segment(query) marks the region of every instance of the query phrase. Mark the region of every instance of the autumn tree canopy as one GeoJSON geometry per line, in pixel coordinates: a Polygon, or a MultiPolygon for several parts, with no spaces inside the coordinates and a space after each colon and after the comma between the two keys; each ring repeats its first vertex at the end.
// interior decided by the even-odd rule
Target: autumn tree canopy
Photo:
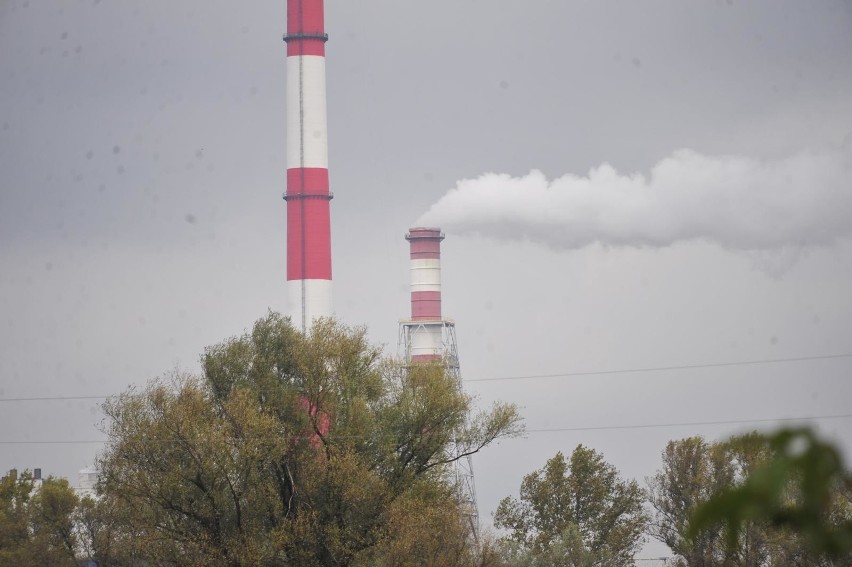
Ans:
{"type": "Polygon", "coordinates": [[[31,471],[24,471],[19,474],[14,470],[0,478],[0,565],[36,565],[75,566],[78,538],[75,532],[74,513],[79,501],[65,479],[49,477],[42,481],[35,479],[31,471]]]}
{"type": "Polygon", "coordinates": [[[502,500],[494,514],[495,527],[511,530],[506,542],[511,564],[518,565],[566,565],[580,567],[616,567],[632,565],[634,554],[638,551],[647,519],[643,510],[644,494],[635,481],[622,480],[616,469],[595,450],[578,445],[567,460],[560,451],[539,470],[526,475],[521,483],[519,500],[509,497],[502,500]]]}
{"type": "Polygon", "coordinates": [[[144,390],[127,392],[105,403],[109,443],[99,462],[103,506],[109,506],[112,522],[134,547],[133,555],[156,564],[197,565],[391,565],[470,564],[474,557],[456,504],[456,491],[447,466],[499,439],[519,432],[520,420],[514,405],[498,404],[481,413],[440,365],[404,367],[382,358],[379,348],[369,345],[363,329],[349,328],[324,319],[306,336],[294,329],[287,319],[272,313],[255,324],[251,332],[208,348],[202,358],[202,377],[178,375],[152,383],[144,390]]]}
{"type": "Polygon", "coordinates": [[[802,567],[838,567],[852,565],[852,482],[835,449],[806,431],[781,431],[773,437],[754,432],[711,443],[698,436],[669,442],[663,453],[663,466],[648,482],[650,503],[653,513],[649,534],[672,548],[679,565],[687,567],[767,567],[779,565],[802,567]],[[795,441],[806,441],[797,453],[795,441]]]}

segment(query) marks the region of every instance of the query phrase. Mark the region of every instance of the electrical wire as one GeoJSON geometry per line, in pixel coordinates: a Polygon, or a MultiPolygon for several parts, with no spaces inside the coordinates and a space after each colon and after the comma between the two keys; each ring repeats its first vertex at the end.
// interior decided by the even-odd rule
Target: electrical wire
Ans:
{"type": "MultiPolygon", "coordinates": [[[[758,365],[801,362],[806,361],[852,358],[852,353],[842,354],[821,355],[785,358],[767,359],[686,365],[665,366],[591,371],[567,372],[548,374],[538,374],[483,378],[463,379],[463,383],[536,379],[577,377],[652,372],[663,372],[668,371],[758,365]]],[[[4,398],[0,398],[0,403],[19,402],[74,401],[99,400],[109,398],[109,395],[88,395],[84,396],[47,396],[4,398]]]]}
{"type": "Polygon", "coordinates": [[[722,425],[730,425],[756,423],[779,422],[793,422],[823,419],[841,419],[852,418],[852,414],[835,414],[833,415],[822,415],[797,417],[765,418],[734,420],[704,421],[694,422],[683,422],[648,424],[618,425],[600,426],[532,429],[526,430],[526,433],[540,433],[586,431],[638,429],[695,426],[722,425]]]}
{"type": "Polygon", "coordinates": [[[587,376],[621,374],[630,373],[655,372],[696,369],[756,365],[799,362],[806,361],[852,358],[852,353],[847,354],[835,354],[772,359],[765,359],[742,361],[685,365],[650,367],[623,369],[542,374],[485,378],[462,379],[465,383],[473,382],[500,381],[534,379],[587,376]]]}
{"type": "Polygon", "coordinates": [[[106,395],[91,395],[89,396],[53,396],[31,397],[9,398],[0,398],[0,402],[32,402],[55,401],[74,401],[97,400],[105,399],[111,396],[106,395]]]}
{"type": "MultiPolygon", "coordinates": [[[[680,427],[687,427],[717,425],[731,425],[757,423],[782,422],[798,422],[815,420],[842,419],[852,418],[852,414],[831,414],[829,415],[819,415],[795,417],[765,418],[733,420],[725,420],[690,422],[679,422],[648,424],[614,425],[574,427],[547,428],[527,429],[521,435],[532,434],[562,432],[594,431],[680,427]]],[[[0,440],[0,445],[77,444],[105,444],[107,439],[100,440],[0,440]]],[[[147,439],[145,443],[152,443],[185,442],[185,440],[171,439],[147,439]]],[[[351,439],[372,439],[372,436],[338,436],[330,435],[328,439],[342,438],[351,439]]],[[[294,439],[299,438],[309,439],[313,436],[295,436],[294,439]]]]}

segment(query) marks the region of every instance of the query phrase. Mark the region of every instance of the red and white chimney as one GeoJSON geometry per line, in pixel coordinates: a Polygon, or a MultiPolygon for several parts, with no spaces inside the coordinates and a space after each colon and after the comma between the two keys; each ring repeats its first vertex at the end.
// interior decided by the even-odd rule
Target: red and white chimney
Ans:
{"type": "Polygon", "coordinates": [[[443,355],[441,297],[440,243],[445,237],[439,228],[416,227],[411,229],[405,238],[410,242],[411,280],[411,322],[421,323],[411,331],[410,360],[414,362],[429,362],[440,361],[443,355]]]}
{"type": "MultiPolygon", "coordinates": [[[[411,282],[411,318],[400,322],[399,347],[406,363],[418,363],[441,364],[448,375],[453,377],[461,390],[461,379],[454,321],[443,318],[441,303],[441,244],[444,236],[439,228],[418,227],[410,229],[406,237],[410,244],[411,282]]],[[[456,461],[455,472],[460,489],[459,498],[460,509],[469,527],[472,540],[479,541],[478,511],[471,455],[456,461]]]]}
{"type": "Polygon", "coordinates": [[[287,47],[287,180],[285,198],[287,205],[287,281],[290,316],[295,327],[307,332],[316,318],[332,316],[330,212],[331,194],[329,190],[325,72],[325,41],[323,0],[287,0],[287,33],[284,37],[287,47]]]}

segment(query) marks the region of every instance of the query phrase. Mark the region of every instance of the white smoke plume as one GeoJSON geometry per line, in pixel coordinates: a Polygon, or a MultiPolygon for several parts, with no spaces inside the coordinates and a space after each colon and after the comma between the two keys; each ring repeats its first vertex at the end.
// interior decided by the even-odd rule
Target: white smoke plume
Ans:
{"type": "Polygon", "coordinates": [[[417,221],[419,225],[438,226],[455,233],[474,233],[505,240],[531,240],[557,248],[581,248],[594,243],[627,247],[664,247],[681,241],[704,240],[729,249],[747,251],[770,251],[828,245],[852,233],[852,146],[841,150],[817,152],[807,151],[784,159],[762,160],[731,156],[713,157],[682,149],[654,165],[648,177],[640,174],[622,175],[607,163],[591,170],[586,177],[568,174],[550,181],[537,169],[522,177],[488,173],[474,179],[461,180],[417,221]]]}

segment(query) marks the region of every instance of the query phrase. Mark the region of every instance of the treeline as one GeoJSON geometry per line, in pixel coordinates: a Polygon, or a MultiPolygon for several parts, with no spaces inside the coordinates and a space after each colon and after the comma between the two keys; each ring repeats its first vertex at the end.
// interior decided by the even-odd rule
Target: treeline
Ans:
{"type": "Polygon", "coordinates": [[[105,402],[107,446],[96,462],[100,473],[97,498],[78,498],[64,479],[46,478],[39,487],[28,472],[0,480],[0,565],[197,566],[576,566],[627,567],[647,535],[665,542],[683,566],[849,565],[843,538],[850,521],[850,488],[841,465],[821,467],[814,482],[797,452],[783,462],[784,450],[756,433],[719,444],[693,437],[668,444],[660,471],[643,486],[625,479],[596,451],[579,445],[568,458],[559,453],[542,468],[524,478],[518,499],[506,498],[493,518],[506,535],[473,539],[455,482],[454,463],[500,439],[523,431],[516,407],[501,403],[481,412],[440,366],[404,366],[382,358],[378,349],[367,342],[364,330],[322,321],[306,336],[293,329],[288,320],[271,312],[246,334],[208,348],[203,355],[201,377],[174,374],[139,391],[131,390],[105,402]],[[776,466],[768,484],[749,482],[768,465],[776,466]],[[797,489],[805,478],[828,491],[797,489]],[[705,514],[706,527],[691,521],[694,511],[705,514]],[[794,512],[815,512],[797,525],[794,512]],[[726,497],[721,506],[700,507],[726,497]]]}
{"type": "Polygon", "coordinates": [[[541,469],[524,477],[518,498],[505,498],[495,511],[495,526],[509,531],[498,543],[505,566],[552,567],[561,565],[579,567],[617,567],[634,565],[633,557],[648,537],[666,544],[674,555],[668,565],[687,567],[852,567],[852,481],[835,448],[820,441],[809,430],[784,430],[770,437],[755,432],[714,443],[697,436],[669,442],[662,454],[662,467],[641,486],[634,480],[624,480],[600,453],[580,445],[567,458],[559,452],[541,469]]]}

